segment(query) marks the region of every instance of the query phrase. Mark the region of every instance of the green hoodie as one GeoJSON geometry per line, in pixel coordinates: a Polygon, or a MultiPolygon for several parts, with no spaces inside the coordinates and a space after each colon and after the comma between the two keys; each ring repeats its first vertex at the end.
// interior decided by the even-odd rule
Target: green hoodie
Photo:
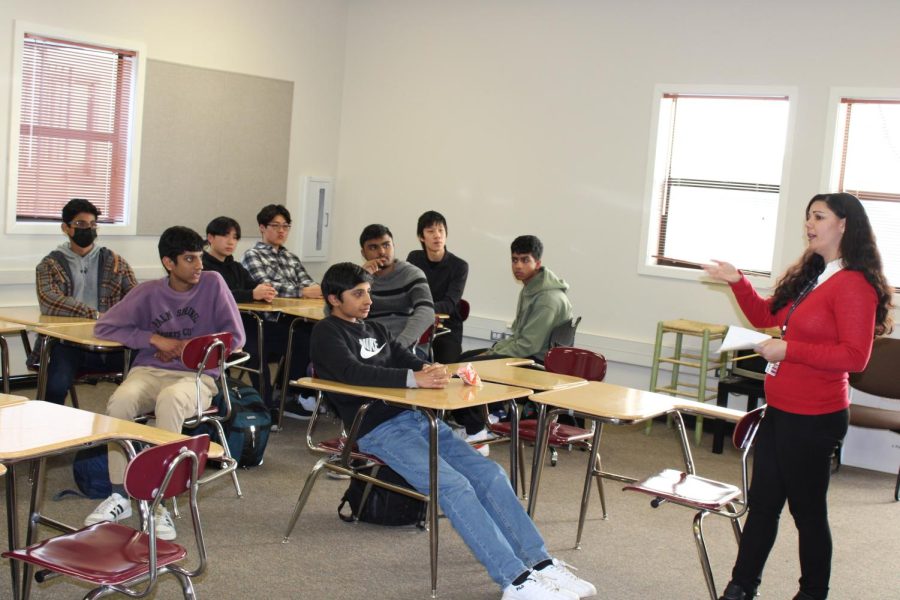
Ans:
{"type": "Polygon", "coordinates": [[[570,286],[544,266],[523,288],[520,293],[517,306],[516,317],[512,324],[512,336],[498,342],[491,348],[490,353],[515,357],[528,357],[537,356],[542,360],[548,349],[551,331],[558,325],[572,319],[572,306],[565,292],[570,286]]]}

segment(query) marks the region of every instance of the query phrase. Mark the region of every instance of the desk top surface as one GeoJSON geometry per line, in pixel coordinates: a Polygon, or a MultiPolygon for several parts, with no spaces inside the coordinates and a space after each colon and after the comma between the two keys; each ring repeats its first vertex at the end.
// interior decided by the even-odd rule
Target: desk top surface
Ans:
{"type": "Polygon", "coordinates": [[[28,397],[8,394],[4,394],[0,393],[0,407],[15,404],[17,404],[30,401],[28,397]]]}
{"type": "Polygon", "coordinates": [[[346,394],[435,410],[450,410],[509,400],[528,396],[533,390],[518,387],[484,382],[481,386],[468,386],[458,379],[451,379],[448,385],[442,389],[400,388],[357,386],[322,379],[306,377],[291,383],[305,387],[330,392],[346,394]]]}
{"type": "MultiPolygon", "coordinates": [[[[258,312],[280,312],[285,309],[296,308],[324,308],[324,299],[296,298],[283,298],[275,297],[271,303],[257,301],[245,303],[238,303],[237,305],[240,310],[244,310],[258,312]]],[[[0,313],[1,318],[3,313],[0,313]]]]}
{"type": "Polygon", "coordinates": [[[316,301],[320,303],[316,305],[311,304],[282,307],[281,312],[284,314],[313,321],[319,321],[325,318],[324,304],[320,302],[316,301]]]}
{"type": "Polygon", "coordinates": [[[68,325],[88,323],[96,322],[92,319],[76,317],[42,315],[38,306],[28,306],[26,307],[12,307],[0,308],[0,319],[30,327],[36,327],[50,325],[68,325]]]}
{"type": "Polygon", "coordinates": [[[105,340],[94,337],[94,330],[95,322],[91,321],[83,323],[60,325],[53,325],[36,327],[35,332],[62,340],[96,348],[120,348],[123,344],[110,340],[105,340]]]}
{"type": "MultiPolygon", "coordinates": [[[[76,449],[81,445],[117,440],[131,440],[149,443],[154,445],[184,438],[181,434],[65,406],[39,401],[27,402],[0,406],[0,462],[16,462],[76,449]]],[[[211,458],[222,457],[223,447],[211,443],[209,454],[211,458]]]]}
{"type": "MultiPolygon", "coordinates": [[[[483,381],[486,381],[527,388],[537,391],[555,390],[577,385],[582,385],[588,381],[582,378],[533,369],[523,368],[517,364],[530,364],[534,362],[529,359],[514,359],[502,358],[493,360],[473,362],[473,366],[483,381]],[[525,363],[514,363],[518,361],[525,361],[525,363]]],[[[448,364],[451,374],[456,372],[459,367],[465,363],[448,364]]]]}
{"type": "Polygon", "coordinates": [[[633,422],[645,420],[666,414],[675,408],[674,399],[666,395],[600,382],[590,381],[582,385],[530,395],[531,400],[545,404],[567,409],[583,414],[612,422],[633,422]]]}
{"type": "Polygon", "coordinates": [[[0,335],[16,333],[20,332],[25,330],[25,326],[21,324],[17,323],[10,322],[0,319],[0,335]]]}

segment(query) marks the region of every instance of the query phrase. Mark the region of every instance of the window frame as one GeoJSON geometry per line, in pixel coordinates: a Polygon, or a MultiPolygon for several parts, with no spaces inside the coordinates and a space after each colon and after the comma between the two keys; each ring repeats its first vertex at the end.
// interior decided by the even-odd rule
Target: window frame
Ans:
{"type": "Polygon", "coordinates": [[[696,268],[657,264],[653,256],[657,254],[659,238],[659,221],[657,217],[661,200],[659,191],[664,178],[664,173],[657,173],[657,166],[667,153],[666,140],[659,135],[668,125],[660,122],[661,104],[666,95],[739,96],[759,96],[764,97],[783,96],[788,98],[788,117],[778,205],[776,212],[775,238],[772,271],[772,275],[747,275],[755,284],[763,288],[773,286],[779,275],[779,259],[783,253],[790,187],[789,178],[799,95],[798,89],[793,86],[764,86],[685,84],[656,84],[654,88],[651,108],[647,164],[639,252],[637,270],[642,275],[696,281],[704,276],[704,272],[696,268]]]}
{"type": "Polygon", "coordinates": [[[19,147],[20,143],[23,54],[24,40],[26,34],[70,41],[74,43],[118,48],[136,52],[133,108],[127,168],[127,182],[124,200],[124,221],[120,224],[102,224],[102,235],[135,235],[140,166],[141,137],[146,61],[146,45],[140,42],[16,20],[13,41],[13,60],[11,82],[6,224],[5,230],[7,234],[59,234],[59,221],[35,222],[17,222],[19,147]]]}
{"type": "MultiPolygon", "coordinates": [[[[840,190],[839,181],[843,156],[843,142],[837,139],[838,123],[842,117],[843,99],[848,98],[865,101],[888,101],[896,103],[900,100],[900,88],[839,87],[831,87],[828,108],[826,116],[824,157],[822,162],[823,166],[822,177],[822,189],[836,191],[840,190]]],[[[900,282],[893,282],[895,291],[900,292],[900,282]]]]}

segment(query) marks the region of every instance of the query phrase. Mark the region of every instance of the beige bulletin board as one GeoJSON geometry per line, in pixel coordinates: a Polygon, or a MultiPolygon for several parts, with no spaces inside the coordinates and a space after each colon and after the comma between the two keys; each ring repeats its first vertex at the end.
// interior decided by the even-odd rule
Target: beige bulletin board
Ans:
{"type": "Polygon", "coordinates": [[[286,197],[293,94],[293,82],[200,68],[148,59],[145,88],[137,224],[138,235],[157,235],[171,225],[186,225],[204,233],[206,224],[214,217],[224,215],[236,218],[247,236],[256,234],[256,212],[267,203],[285,203],[286,197]]]}

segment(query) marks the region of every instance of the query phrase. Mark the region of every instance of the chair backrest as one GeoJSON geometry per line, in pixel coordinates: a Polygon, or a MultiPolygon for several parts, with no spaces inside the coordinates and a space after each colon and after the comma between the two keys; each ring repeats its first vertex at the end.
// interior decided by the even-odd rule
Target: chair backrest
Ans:
{"type": "Polygon", "coordinates": [[[732,437],[733,445],[738,449],[744,451],[748,450],[752,445],[754,440],[760,423],[765,413],[765,406],[761,406],[747,413],[736,423],[732,437]]]}
{"type": "Polygon", "coordinates": [[[576,332],[582,317],[576,317],[563,322],[552,329],[549,339],[549,348],[564,346],[573,346],[575,340],[576,332]]]}
{"type": "Polygon", "coordinates": [[[868,364],[862,372],[850,374],[849,382],[852,387],[863,392],[876,396],[896,399],[900,399],[900,379],[897,372],[900,367],[900,339],[880,337],[874,340],[872,351],[868,364]]]}
{"type": "Polygon", "coordinates": [[[188,491],[204,471],[210,443],[209,436],[204,434],[148,448],[139,453],[126,467],[124,485],[129,495],[139,500],[153,500],[168,478],[168,483],[162,493],[162,498],[167,499],[188,491]],[[196,473],[194,473],[194,462],[192,455],[196,456],[196,473]]]}
{"type": "Polygon", "coordinates": [[[470,313],[470,306],[469,302],[464,299],[461,299],[458,304],[458,310],[459,316],[461,321],[466,321],[470,313]]]}
{"type": "Polygon", "coordinates": [[[556,347],[550,349],[546,355],[544,365],[546,370],[555,373],[580,377],[590,381],[603,381],[607,371],[607,361],[603,355],[589,350],[572,347],[556,347]]]}
{"type": "Polygon", "coordinates": [[[231,332],[220,332],[212,334],[203,335],[190,339],[183,349],[181,357],[182,362],[188,369],[195,370],[202,366],[203,370],[215,368],[221,364],[231,351],[233,336],[231,332]]]}

